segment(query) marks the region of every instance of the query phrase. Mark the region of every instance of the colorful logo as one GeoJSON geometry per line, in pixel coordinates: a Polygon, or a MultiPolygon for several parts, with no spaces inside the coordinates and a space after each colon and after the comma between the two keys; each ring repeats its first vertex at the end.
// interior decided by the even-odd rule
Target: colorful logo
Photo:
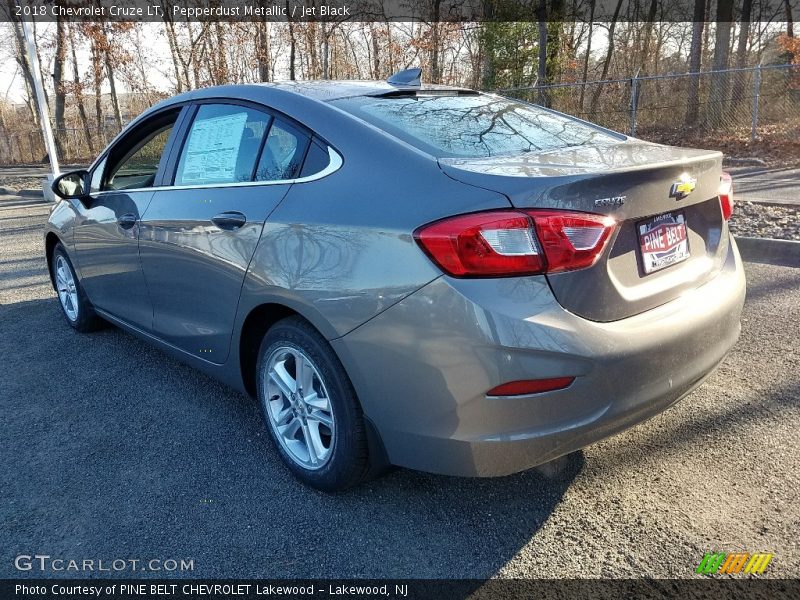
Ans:
{"type": "Polygon", "coordinates": [[[700,574],[734,574],[738,573],[753,574],[763,574],[773,557],[773,553],[706,553],[695,571],[700,574]]]}

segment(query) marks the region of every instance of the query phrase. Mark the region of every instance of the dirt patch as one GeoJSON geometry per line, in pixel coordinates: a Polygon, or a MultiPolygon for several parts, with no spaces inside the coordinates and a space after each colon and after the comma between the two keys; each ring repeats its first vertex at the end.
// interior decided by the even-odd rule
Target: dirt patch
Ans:
{"type": "Polygon", "coordinates": [[[727,164],[739,166],[750,164],[772,168],[800,166],[800,121],[790,121],[778,124],[766,124],[758,126],[758,136],[756,140],[751,140],[751,129],[745,126],[718,131],[706,132],[687,130],[665,131],[641,131],[641,138],[660,143],[677,146],[716,149],[724,153],[727,164]]]}

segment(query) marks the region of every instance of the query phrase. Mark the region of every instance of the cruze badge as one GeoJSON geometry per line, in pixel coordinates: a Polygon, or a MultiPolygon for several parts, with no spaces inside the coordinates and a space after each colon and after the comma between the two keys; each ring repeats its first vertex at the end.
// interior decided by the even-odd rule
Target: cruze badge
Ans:
{"type": "Polygon", "coordinates": [[[696,188],[696,179],[692,178],[686,174],[685,174],[680,177],[679,181],[673,183],[670,192],[670,197],[673,197],[677,200],[681,200],[688,196],[696,188]]]}
{"type": "Polygon", "coordinates": [[[593,202],[595,206],[620,206],[624,204],[626,200],[627,196],[616,196],[612,197],[597,199],[593,202]]]}

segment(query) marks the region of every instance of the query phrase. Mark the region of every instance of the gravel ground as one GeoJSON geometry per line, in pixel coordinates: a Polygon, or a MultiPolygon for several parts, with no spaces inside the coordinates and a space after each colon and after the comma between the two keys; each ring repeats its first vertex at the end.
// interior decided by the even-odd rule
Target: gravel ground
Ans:
{"type": "Polygon", "coordinates": [[[775,205],[758,202],[741,201],[736,203],[734,213],[731,218],[730,223],[731,230],[735,235],[753,237],[760,237],[800,241],[800,206],[775,205]]]}
{"type": "Polygon", "coordinates": [[[40,190],[42,186],[42,182],[41,177],[32,178],[28,177],[0,177],[0,187],[9,193],[13,193],[25,189],[31,189],[40,190]]]}
{"type": "Polygon", "coordinates": [[[405,577],[696,577],[693,571],[706,551],[767,551],[776,554],[766,575],[787,578],[800,577],[800,460],[796,449],[800,427],[800,269],[747,263],[748,291],[741,342],[703,386],[663,415],[546,468],[500,479],[478,480],[441,477],[399,470],[360,488],[335,496],[313,492],[295,481],[280,462],[267,437],[256,404],[112,327],[90,335],[75,334],[62,319],[42,263],[41,224],[47,213],[46,205],[0,205],[0,415],[0,577],[14,576],[13,556],[38,553],[69,558],[194,558],[196,577],[392,576],[405,577]]]}

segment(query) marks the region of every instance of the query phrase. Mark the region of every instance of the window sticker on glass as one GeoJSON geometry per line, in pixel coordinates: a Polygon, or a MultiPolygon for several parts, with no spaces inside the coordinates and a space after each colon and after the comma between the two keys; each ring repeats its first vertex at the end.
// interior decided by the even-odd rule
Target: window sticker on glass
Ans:
{"type": "Polygon", "coordinates": [[[188,140],[181,172],[180,184],[219,182],[235,182],[237,160],[245,126],[248,116],[246,111],[238,113],[205,119],[194,123],[188,140]]]}

